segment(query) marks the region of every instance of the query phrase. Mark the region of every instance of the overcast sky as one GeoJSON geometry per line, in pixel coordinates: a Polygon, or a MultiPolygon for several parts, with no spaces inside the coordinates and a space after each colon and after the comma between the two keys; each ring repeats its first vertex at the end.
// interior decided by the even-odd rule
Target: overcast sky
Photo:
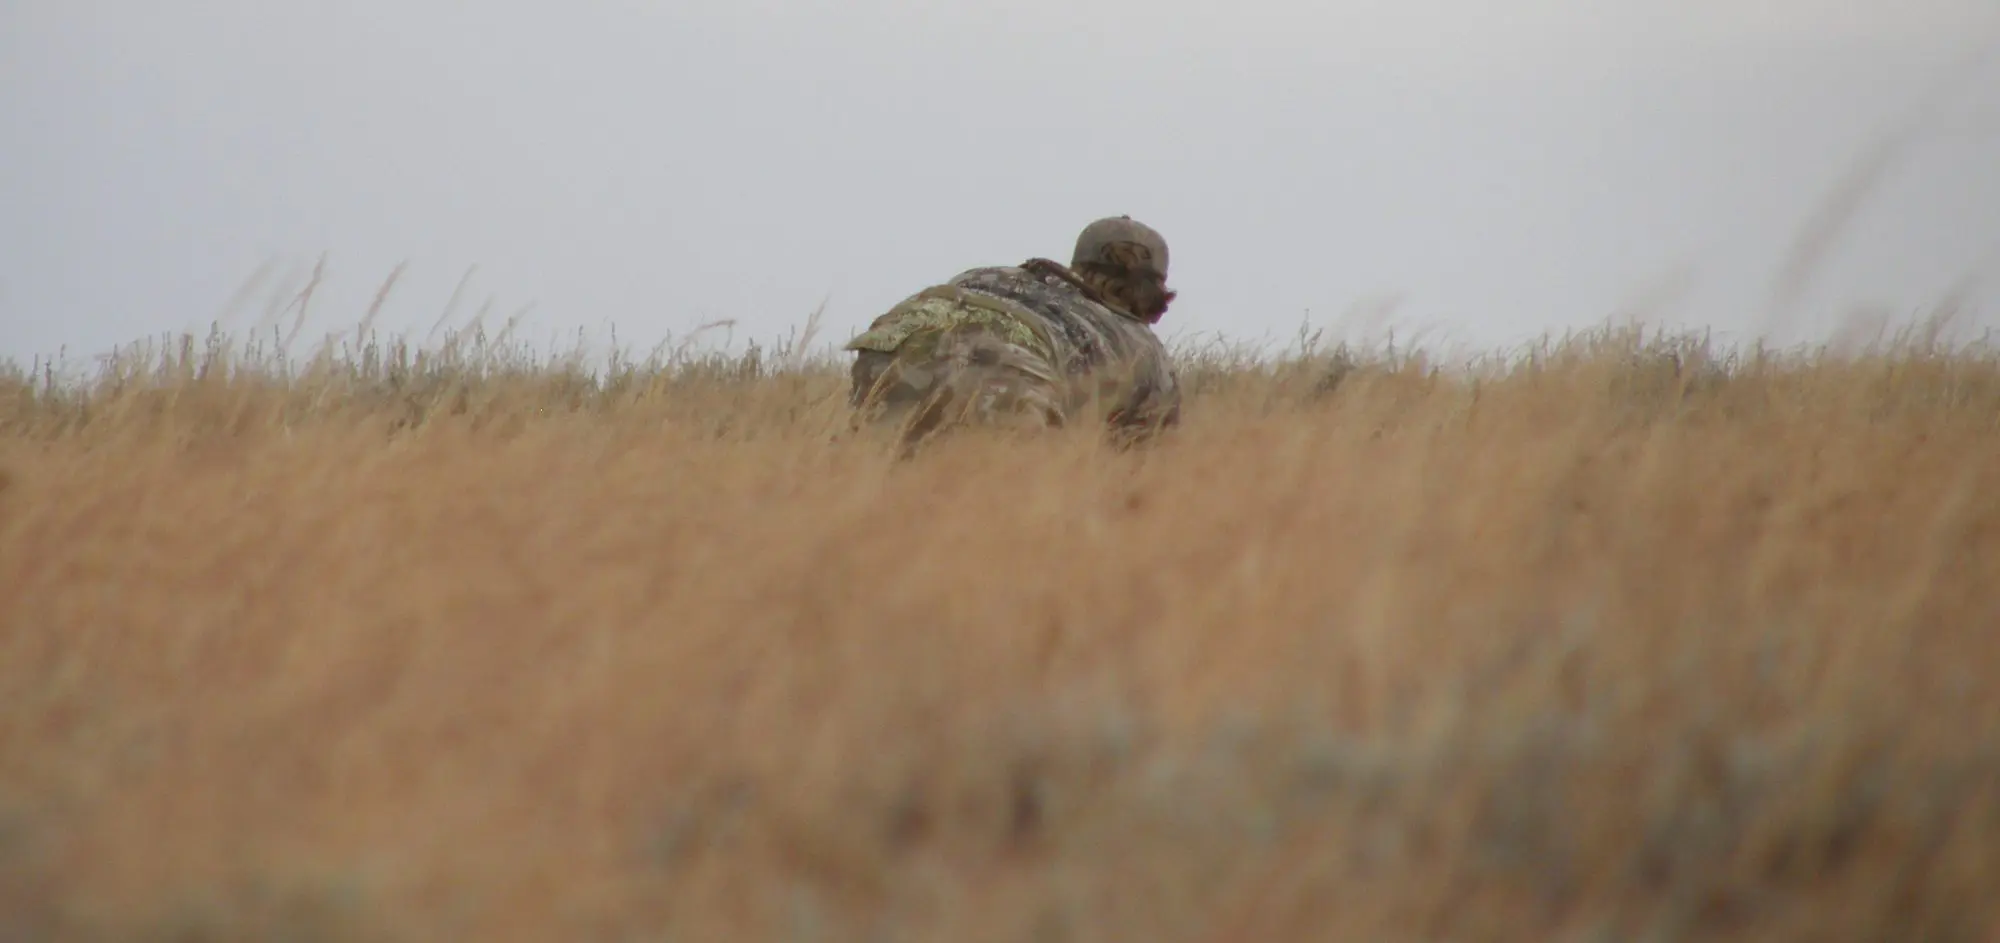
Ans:
{"type": "Polygon", "coordinates": [[[640,350],[708,321],[735,318],[737,339],[776,339],[826,301],[826,330],[841,340],[899,297],[970,267],[1067,254],[1080,225],[1126,212],[1164,231],[1181,297],[1163,330],[1247,340],[1290,337],[1303,320],[1353,332],[1371,324],[1355,313],[1400,298],[1392,324],[1478,345],[1595,323],[1651,298],[1663,319],[1743,334],[1772,323],[1777,282],[1801,229],[1888,134],[1903,143],[1815,267],[1793,318],[1813,330],[1871,304],[1908,314],[1976,275],[2000,280],[2000,60],[1969,71],[1962,63],[2000,36],[1995,0],[927,0],[578,0],[570,1],[0,0],[0,359],[69,349],[72,359],[159,332],[254,327],[266,301],[326,254],[330,274],[305,334],[314,339],[358,322],[383,277],[410,264],[379,323],[424,336],[469,268],[478,266],[460,323],[490,297],[496,323],[526,306],[525,340],[619,337],[640,350]]]}

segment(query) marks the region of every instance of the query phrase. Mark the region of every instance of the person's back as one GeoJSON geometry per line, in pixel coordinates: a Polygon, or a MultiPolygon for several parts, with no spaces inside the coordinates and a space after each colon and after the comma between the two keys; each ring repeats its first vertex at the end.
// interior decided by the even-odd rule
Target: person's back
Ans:
{"type": "Polygon", "coordinates": [[[1168,353],[1151,329],[1175,297],[1165,286],[1168,251],[1156,232],[1126,217],[1095,221],[1080,234],[1070,267],[1039,258],[1017,266],[977,268],[910,297],[874,321],[869,330],[846,346],[857,354],[852,376],[855,423],[898,424],[906,449],[950,426],[965,423],[1042,428],[1100,421],[1120,445],[1142,440],[1178,423],[1181,396],[1168,353]]]}

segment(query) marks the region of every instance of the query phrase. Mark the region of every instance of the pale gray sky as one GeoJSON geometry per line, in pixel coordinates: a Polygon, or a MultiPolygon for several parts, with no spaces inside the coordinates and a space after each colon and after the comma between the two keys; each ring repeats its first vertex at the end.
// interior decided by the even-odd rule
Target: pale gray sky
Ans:
{"type": "MultiPolygon", "coordinates": [[[[411,264],[380,323],[424,334],[470,265],[475,303],[491,296],[499,319],[531,302],[526,339],[617,332],[640,349],[706,321],[737,318],[737,338],[777,338],[827,299],[827,329],[842,338],[906,293],[976,265],[1065,256],[1078,226],[1097,216],[1130,212],[1169,236],[1181,298],[1165,330],[1276,339],[1387,297],[1403,298],[1395,323],[1484,344],[1599,322],[1633,299],[1686,285],[1671,318],[1737,333],[1758,329],[1789,245],[1827,191],[1967,57],[2000,37],[2000,4],[1989,0],[1148,0],[668,0],[664,2],[137,0],[0,0],[0,357],[25,358],[67,345],[75,358],[153,333],[204,329],[265,262],[276,274],[226,325],[249,328],[264,296],[327,252],[331,275],[305,336],[351,327],[396,264],[411,264]]],[[[1919,308],[1971,274],[2000,275],[2000,60],[1963,79],[1847,225],[1803,300],[1811,325],[1860,303],[1919,308]]]]}

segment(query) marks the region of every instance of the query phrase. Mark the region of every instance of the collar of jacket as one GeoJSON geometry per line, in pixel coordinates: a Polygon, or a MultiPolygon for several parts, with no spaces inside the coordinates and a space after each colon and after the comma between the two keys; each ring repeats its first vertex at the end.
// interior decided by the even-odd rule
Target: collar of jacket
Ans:
{"type": "Polygon", "coordinates": [[[1125,318],[1143,323],[1143,320],[1118,303],[1108,298],[1067,267],[1050,259],[1042,258],[1031,258],[1020,267],[1032,274],[1057,277],[1079,290],[1085,297],[1125,318]]]}

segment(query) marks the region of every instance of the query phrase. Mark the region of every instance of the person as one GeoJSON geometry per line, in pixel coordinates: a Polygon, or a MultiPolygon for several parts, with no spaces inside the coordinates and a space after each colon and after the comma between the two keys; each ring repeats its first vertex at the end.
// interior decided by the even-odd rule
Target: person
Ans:
{"type": "Polygon", "coordinates": [[[912,295],[877,318],[844,348],[856,355],[851,371],[852,429],[892,428],[905,455],[946,430],[968,425],[1033,430],[1068,427],[1083,422],[1101,423],[1113,445],[1123,448],[1148,442],[1180,422],[1181,394],[1169,354],[1153,330],[1178,294],[1166,287],[1169,249],[1157,231],[1127,215],[1093,221],[1079,233],[1068,267],[1042,257],[1018,265],[976,268],[912,295]]]}

